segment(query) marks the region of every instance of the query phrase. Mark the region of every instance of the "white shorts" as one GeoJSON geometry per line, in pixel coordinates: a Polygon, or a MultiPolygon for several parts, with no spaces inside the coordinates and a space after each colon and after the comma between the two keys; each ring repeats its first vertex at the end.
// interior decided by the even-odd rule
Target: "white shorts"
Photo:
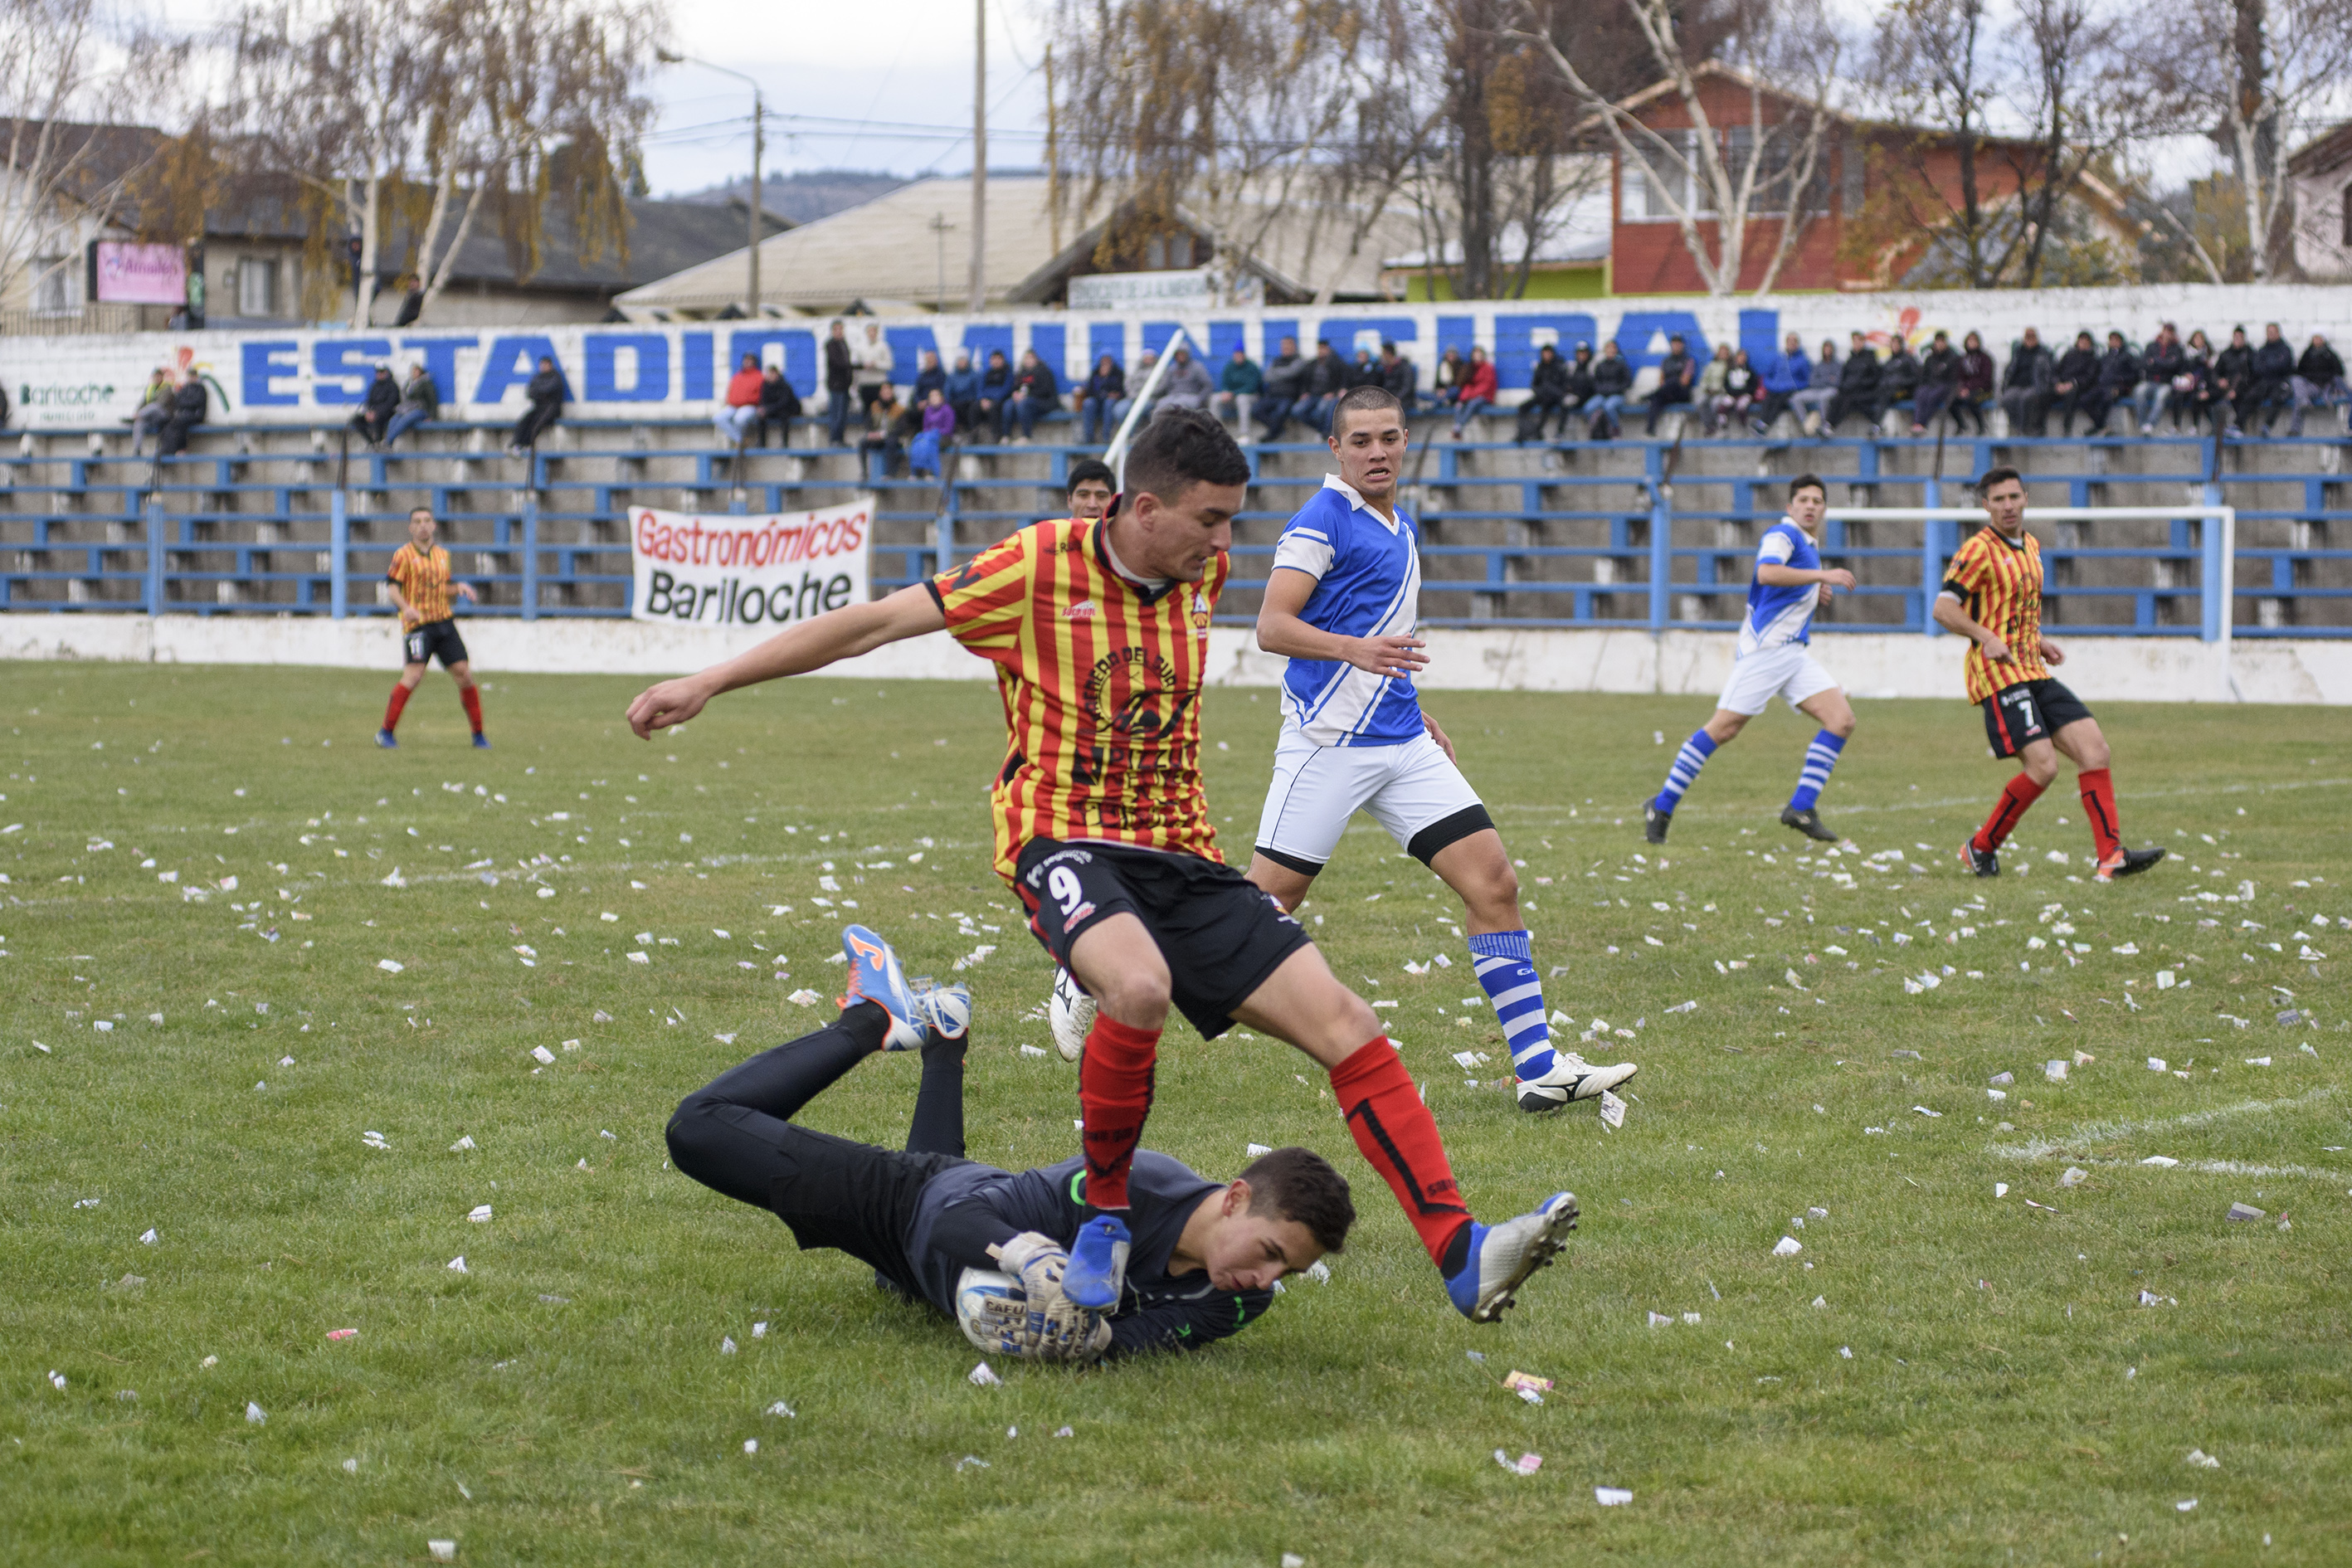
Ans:
{"type": "Polygon", "coordinates": [[[1277,746],[1274,773],[1255,842],[1256,850],[1293,869],[1312,875],[1328,863],[1353,813],[1363,809],[1402,846],[1425,862],[1451,844],[1492,826],[1481,802],[1460,771],[1426,733],[1397,745],[1321,746],[1306,739],[1294,725],[1285,724],[1277,746]]]}
{"type": "Polygon", "coordinates": [[[1782,698],[1793,708],[1821,692],[1837,689],[1838,683],[1811,654],[1807,644],[1792,643],[1738,656],[1717,705],[1721,709],[1751,717],[1761,712],[1775,695],[1782,698]]]}

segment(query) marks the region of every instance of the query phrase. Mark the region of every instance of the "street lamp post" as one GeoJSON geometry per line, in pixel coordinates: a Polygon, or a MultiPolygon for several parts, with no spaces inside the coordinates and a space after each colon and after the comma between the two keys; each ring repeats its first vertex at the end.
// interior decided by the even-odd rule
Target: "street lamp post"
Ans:
{"type": "Polygon", "coordinates": [[[693,57],[688,57],[666,49],[656,49],[656,58],[665,64],[691,63],[746,81],[753,90],[751,183],[748,209],[748,276],[745,314],[754,320],[760,315],[760,248],[762,238],[761,178],[764,144],[763,95],[760,83],[751,76],[693,57]]]}

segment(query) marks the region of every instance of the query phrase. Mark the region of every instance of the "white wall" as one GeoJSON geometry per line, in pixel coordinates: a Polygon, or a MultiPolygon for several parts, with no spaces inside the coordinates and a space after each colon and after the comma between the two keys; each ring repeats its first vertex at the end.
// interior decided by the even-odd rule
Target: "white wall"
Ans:
{"type": "MultiPolygon", "coordinates": [[[[27,614],[0,616],[0,658],[369,668],[391,674],[401,662],[397,626],[390,617],[233,616],[27,614]]],[[[1425,690],[1588,691],[1709,697],[1720,690],[1735,651],[1733,633],[1544,628],[1481,630],[1440,628],[1427,632],[1432,664],[1418,684],[1425,690]]],[[[2187,638],[2070,638],[2064,678],[2090,701],[2234,701],[2352,705],[2352,641],[2241,640],[2225,672],[2214,647],[2187,638]]],[[[761,640],[761,632],[610,620],[467,619],[461,627],[479,672],[627,674],[649,679],[697,669],[761,640]]],[[[1962,699],[1959,639],[1907,634],[1827,633],[1813,645],[1819,656],[1856,698],[1962,699]]],[[[943,633],[889,647],[836,668],[838,673],[864,679],[991,680],[994,667],[961,652],[943,633]]],[[[1213,628],[1210,663],[1214,685],[1267,688],[1278,683],[1283,661],[1257,651],[1246,628],[1213,628]]]]}

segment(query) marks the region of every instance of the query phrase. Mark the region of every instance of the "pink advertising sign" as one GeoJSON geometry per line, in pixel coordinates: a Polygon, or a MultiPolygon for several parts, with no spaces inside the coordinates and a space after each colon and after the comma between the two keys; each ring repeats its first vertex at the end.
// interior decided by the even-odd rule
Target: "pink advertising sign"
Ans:
{"type": "Polygon", "coordinates": [[[95,241],[95,297],[96,301],[179,305],[185,302],[187,279],[185,250],[180,245],[95,241]]]}

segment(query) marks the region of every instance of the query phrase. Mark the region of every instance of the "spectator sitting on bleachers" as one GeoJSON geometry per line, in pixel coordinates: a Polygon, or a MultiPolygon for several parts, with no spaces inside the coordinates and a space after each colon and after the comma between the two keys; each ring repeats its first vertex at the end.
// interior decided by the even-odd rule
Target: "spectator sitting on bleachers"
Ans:
{"type": "Polygon", "coordinates": [[[1731,350],[1726,345],[1719,351],[1724,367],[1720,387],[1706,406],[1706,433],[1715,436],[1735,421],[1745,419],[1762,395],[1760,380],[1745,349],[1731,350]]]}
{"type": "Polygon", "coordinates": [[[1960,429],[1962,416],[1973,417],[1979,436],[1986,434],[1985,407],[1994,395],[1995,366],[1990,354],[1984,349],[1980,335],[1972,331],[1963,338],[1960,375],[1949,406],[1956,433],[1960,429]]]}
{"type": "Polygon", "coordinates": [[[560,419],[564,402],[564,380],[551,356],[540,356],[537,371],[525,386],[528,407],[513,431],[508,448],[509,455],[520,455],[534,448],[539,438],[560,419]]]}
{"type": "Polygon", "coordinates": [[[1433,375],[1433,387],[1427,400],[1433,411],[1441,411],[1453,407],[1457,401],[1459,389],[1470,375],[1470,363],[1458,346],[1449,346],[1443,350],[1433,375]]]}
{"type": "Polygon", "coordinates": [[[1758,371],[1764,395],[1749,426],[1756,435],[1765,435],[1780,416],[1790,409],[1794,396],[1811,385],[1812,367],[1803,350],[1800,335],[1792,331],[1786,335],[1782,350],[1769,358],[1758,371]]]}
{"type": "Polygon", "coordinates": [[[2186,356],[2174,323],[2163,322],[2155,340],[2149,343],[2141,361],[2142,383],[2133,397],[2137,431],[2144,437],[2151,432],[2165,404],[2174,377],[2180,374],[2186,356]]]}
{"type": "Polygon", "coordinates": [[[1791,410],[1797,416],[1803,433],[1810,435],[1819,428],[1828,405],[1834,397],[1841,383],[1844,368],[1833,341],[1825,339],[1822,345],[1821,357],[1811,364],[1810,384],[1804,388],[1792,394],[1789,400],[1791,410]]]}
{"type": "Polygon", "coordinates": [[[2234,327],[2228,345],[2213,359],[2210,397],[2206,406],[2218,436],[2233,427],[2243,428],[2254,376],[2254,353],[2243,326],[2234,327]]]}
{"type": "Polygon", "coordinates": [[[1328,437],[1333,412],[1339,398],[1349,389],[1348,366],[1327,339],[1318,342],[1317,355],[1308,364],[1300,397],[1292,411],[1292,416],[1312,426],[1318,434],[1328,437]]]}
{"type": "Polygon", "coordinates": [[[1215,388],[1204,366],[1194,358],[1189,347],[1180,345],[1175,351],[1155,401],[1156,408],[1182,408],[1205,409],[1215,388]]]}
{"type": "Polygon", "coordinates": [[[2215,396],[2212,355],[2210,342],[2201,329],[2192,330],[2170,378],[2163,412],[2169,416],[2177,433],[2185,426],[2192,432],[2208,417],[2215,396]]]}
{"type": "Polygon", "coordinates": [[[2000,405],[2007,416],[2011,437],[2042,436],[2054,381],[2054,364],[2049,351],[2041,342],[2036,328],[2025,328],[2001,378],[2000,405]]]}
{"type": "Polygon", "coordinates": [[[408,380],[401,393],[400,405],[386,429],[383,443],[389,447],[402,435],[418,426],[439,418],[439,395],[436,383],[423,362],[412,363],[408,380]]]}
{"type": "Polygon", "coordinates": [[[1483,347],[1472,346],[1465,377],[1454,395],[1453,437],[1457,440],[1462,438],[1468,422],[1488,411],[1493,405],[1497,388],[1496,373],[1483,347]]]}
{"type": "Polygon", "coordinates": [[[1723,395],[1732,361],[1732,351],[1729,344],[1718,342],[1712,356],[1700,370],[1692,399],[1701,416],[1703,428],[1709,434],[1713,433],[1717,422],[1714,410],[1716,402],[1723,395]]]}
{"type": "Polygon", "coordinates": [[[174,390],[170,369],[159,364],[153,372],[131,422],[132,427],[131,456],[137,457],[147,438],[157,436],[173,411],[174,390]]]}
{"type": "Polygon", "coordinates": [[[981,376],[972,367],[969,351],[958,353],[953,371],[949,374],[944,384],[946,399],[955,416],[958,429],[968,432],[978,426],[978,405],[981,394],[981,376]]]}
{"type": "Polygon", "coordinates": [[[827,418],[828,441],[835,446],[845,446],[847,419],[854,391],[856,370],[854,356],[846,338],[845,322],[837,320],[832,322],[824,349],[824,384],[828,395],[827,418]]]}
{"type": "Polygon", "coordinates": [[[2344,363],[2323,336],[2315,333],[2300,357],[2290,384],[2294,403],[2290,435],[2302,437],[2304,414],[2306,407],[2346,404],[2347,430],[2352,430],[2352,390],[2347,390],[2344,363]]]}
{"type": "Polygon", "coordinates": [[[919,409],[928,406],[929,393],[934,390],[945,390],[946,374],[937,351],[927,349],[919,353],[918,373],[909,393],[909,402],[919,409]]]}
{"type": "Polygon", "coordinates": [[[1159,388],[1153,388],[1147,399],[1145,391],[1159,363],[1159,353],[1147,348],[1141,353],[1130,395],[1115,405],[1113,415],[1115,420],[1123,423],[1130,411],[1140,402],[1142,411],[1135,416],[1135,423],[1139,427],[1151,417],[1160,394],[1159,388]]]}
{"type": "Polygon", "coordinates": [[[1091,446],[1108,437],[1115,429],[1126,399],[1125,374],[1112,354],[1101,354],[1079,393],[1082,443],[1091,446]]]}
{"type": "Polygon", "coordinates": [[[952,435],[956,425],[954,411],[947,404],[944,388],[937,385],[929,391],[919,409],[920,428],[909,444],[908,455],[910,477],[935,478],[940,473],[942,443],[952,435]]]}
{"type": "Polygon", "coordinates": [[[2105,434],[2114,408],[2120,404],[2129,404],[2144,373],[2144,367],[2120,331],[2110,331],[2107,335],[2107,349],[2102,357],[2090,400],[2084,405],[2090,422],[2086,434],[2105,434]]]}
{"type": "Polygon", "coordinates": [[[1943,412],[1957,389],[1960,370],[1960,355],[1951,345],[1947,331],[1937,330],[1933,336],[1929,351],[1920,361],[1919,383],[1915,394],[1910,432],[1915,437],[1923,436],[1937,416],[1943,412]]]}
{"type": "Polygon", "coordinates": [[[1622,433],[1623,411],[1628,402],[1635,374],[1614,340],[1605,340],[1592,370],[1593,395],[1589,402],[1588,436],[1592,440],[1612,439],[1622,433]]]}
{"type": "Polygon", "coordinates": [[[2062,437],[2070,436],[2072,418],[2076,410],[2089,405],[2095,395],[2100,361],[2092,332],[2079,330],[2071,347],[2058,358],[2053,367],[2049,409],[2059,415],[2059,433],[2062,437]]]}
{"type": "Polygon", "coordinates": [[[2284,339],[2279,322],[2266,322],[2264,342],[2254,353],[2252,375],[2240,420],[2247,434],[2253,434],[2252,416],[2262,416],[2262,436],[2270,437],[2281,414],[2292,402],[2291,383],[2296,362],[2293,349],[2284,339]]]}
{"type": "Polygon", "coordinates": [[[792,422],[802,416],[803,406],[798,394],[778,366],[771,365],[765,370],[761,388],[756,426],[757,439],[763,445],[767,443],[769,427],[773,426],[779,445],[789,445],[792,422]]]}
{"type": "Polygon", "coordinates": [[[1002,440],[1002,408],[1013,395],[1013,380],[1012,368],[1003,350],[991,350],[981,379],[979,395],[974,400],[971,425],[976,430],[993,430],[1002,440]]]}
{"type": "Polygon", "coordinates": [[[1346,374],[1348,391],[1361,386],[1380,384],[1381,374],[1370,347],[1360,347],[1349,363],[1346,374]]]}
{"type": "Polygon", "coordinates": [[[759,406],[763,380],[757,355],[747,353],[741,355],[739,367],[728,383],[721,406],[714,419],[717,436],[723,447],[741,447],[759,416],[759,406]]]}
{"type": "Polygon", "coordinates": [[[360,433],[371,446],[381,445],[400,405],[400,390],[388,365],[379,364],[375,368],[367,391],[362,407],[348,421],[350,428],[360,433]]]}
{"type": "Polygon", "coordinates": [[[1417,365],[1410,357],[1401,354],[1394,341],[1383,341],[1379,363],[1381,369],[1380,385],[1398,398],[1402,408],[1408,417],[1414,412],[1419,396],[1417,365]]]}
{"type": "Polygon", "coordinates": [[[1849,350],[1839,369],[1835,393],[1829,400],[1818,434],[1825,438],[1832,435],[1846,416],[1854,413],[1869,414],[1876,405],[1880,388],[1881,363],[1863,331],[1851,332],[1849,350]]]}
{"type": "Polygon", "coordinates": [[[201,380],[194,369],[191,368],[181,373],[173,395],[172,414],[161,428],[156,452],[157,458],[175,456],[184,450],[190,431],[205,421],[208,412],[208,398],[201,380]]]}
{"type": "Polygon", "coordinates": [[[1530,369],[1530,385],[1528,395],[1517,407],[1515,443],[1524,445],[1530,439],[1541,439],[1547,420],[1556,418],[1559,433],[1564,437],[1567,420],[1565,403],[1568,388],[1568,365],[1559,356],[1555,345],[1548,342],[1540,347],[1536,363],[1530,369]]]}
{"type": "Polygon", "coordinates": [[[1248,428],[1252,405],[1262,391],[1264,383],[1260,369],[1249,357],[1245,348],[1236,345],[1220,375],[1219,387],[1211,401],[1212,411],[1220,418],[1230,418],[1244,434],[1248,428]]]}
{"type": "Polygon", "coordinates": [[[1660,416],[1666,407],[1692,402],[1696,368],[1688,352],[1686,340],[1682,334],[1673,334],[1669,340],[1669,353],[1660,361],[1658,384],[1645,400],[1648,407],[1645,435],[1655,436],[1660,416]]]}
{"type": "Polygon", "coordinates": [[[1279,438],[1304,384],[1307,363],[1299,354],[1296,339],[1286,336],[1279,341],[1278,353],[1269,361],[1263,376],[1258,409],[1265,426],[1260,439],[1270,443],[1279,438]]]}
{"type": "Polygon", "coordinates": [[[1878,394],[1868,414],[1874,429],[1881,424],[1887,414],[1908,405],[1916,410],[1916,401],[1924,374],[1923,363],[1911,348],[1906,338],[1895,335],[1890,354],[1881,364],[1878,394]]]}
{"type": "Polygon", "coordinates": [[[997,433],[1000,442],[1003,441],[1017,420],[1019,430],[1018,444],[1026,444],[1034,435],[1037,420],[1060,410],[1060,391],[1057,374],[1032,350],[1024,350],[1014,375],[1011,395],[998,407],[997,433]]]}
{"type": "Polygon", "coordinates": [[[867,426],[860,440],[861,450],[868,459],[868,470],[873,479],[893,478],[907,437],[919,428],[920,415],[909,409],[899,401],[895,384],[885,381],[878,386],[876,401],[866,409],[867,426]]]}
{"type": "Polygon", "coordinates": [[[1592,421],[1595,387],[1593,374],[1595,361],[1591,345],[1588,341],[1579,340],[1566,367],[1566,394],[1562,405],[1563,411],[1559,429],[1559,439],[1566,439],[1569,416],[1573,416],[1584,418],[1589,438],[1592,421]]]}

